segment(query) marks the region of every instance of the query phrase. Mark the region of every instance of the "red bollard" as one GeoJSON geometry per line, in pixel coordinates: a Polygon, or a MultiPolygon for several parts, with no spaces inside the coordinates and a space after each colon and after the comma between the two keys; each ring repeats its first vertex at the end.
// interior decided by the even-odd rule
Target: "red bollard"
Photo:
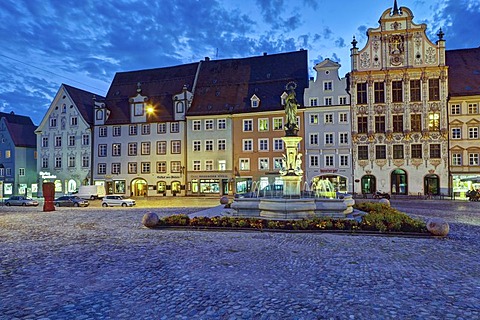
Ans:
{"type": "Polygon", "coordinates": [[[45,212],[50,211],[55,211],[54,203],[55,187],[54,183],[50,182],[44,182],[42,186],[43,193],[44,199],[43,211],[45,212]]]}

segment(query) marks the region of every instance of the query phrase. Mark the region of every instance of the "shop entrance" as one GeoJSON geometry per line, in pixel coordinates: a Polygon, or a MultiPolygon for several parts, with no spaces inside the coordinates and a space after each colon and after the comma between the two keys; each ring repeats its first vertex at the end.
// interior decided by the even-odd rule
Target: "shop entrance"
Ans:
{"type": "Polygon", "coordinates": [[[429,195],[439,195],[440,193],[440,187],[439,179],[438,175],[432,174],[430,174],[424,177],[424,189],[426,194],[429,195]]]}
{"type": "Polygon", "coordinates": [[[132,196],[146,196],[148,191],[148,186],[147,182],[144,179],[140,178],[136,178],[138,179],[134,179],[131,183],[132,196]]]}
{"type": "Polygon", "coordinates": [[[371,194],[375,192],[376,190],[376,177],[372,175],[366,175],[361,178],[361,190],[362,194],[371,194]]]}
{"type": "Polygon", "coordinates": [[[398,194],[403,195],[408,194],[407,174],[404,170],[400,169],[395,169],[391,174],[391,194],[398,194]]]}

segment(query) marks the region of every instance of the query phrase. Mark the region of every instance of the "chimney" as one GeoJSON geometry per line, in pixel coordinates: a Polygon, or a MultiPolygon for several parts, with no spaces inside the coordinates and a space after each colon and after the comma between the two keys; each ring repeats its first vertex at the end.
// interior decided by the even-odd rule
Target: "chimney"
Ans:
{"type": "Polygon", "coordinates": [[[205,61],[210,61],[210,58],[209,57],[205,57],[205,61]]]}

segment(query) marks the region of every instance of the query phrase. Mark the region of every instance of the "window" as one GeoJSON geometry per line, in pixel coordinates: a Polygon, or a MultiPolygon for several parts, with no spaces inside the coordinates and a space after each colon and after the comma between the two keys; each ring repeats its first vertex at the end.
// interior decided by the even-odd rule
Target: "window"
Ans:
{"type": "Polygon", "coordinates": [[[421,81],[417,79],[418,80],[410,80],[410,101],[413,102],[417,102],[421,101],[421,81]]]}
{"type": "Polygon", "coordinates": [[[461,128],[452,128],[451,135],[452,139],[461,139],[461,128]]]}
{"type": "Polygon", "coordinates": [[[75,164],[76,160],[75,156],[69,156],[68,159],[68,167],[75,167],[75,164]]]}
{"type": "Polygon", "coordinates": [[[5,150],[5,158],[10,158],[11,156],[11,151],[9,150],[5,150]]]}
{"type": "Polygon", "coordinates": [[[243,144],[242,142],[243,147],[243,151],[253,151],[253,140],[251,139],[244,139],[242,140],[243,144]]]}
{"type": "Polygon", "coordinates": [[[129,135],[137,135],[137,125],[129,125],[129,135]]]}
{"type": "Polygon", "coordinates": [[[63,104],[62,107],[62,111],[60,112],[65,113],[66,113],[66,104],[63,104]]]}
{"type": "Polygon", "coordinates": [[[437,159],[441,158],[440,145],[441,144],[430,144],[430,158],[435,159],[433,158],[437,159]]]}
{"type": "Polygon", "coordinates": [[[181,162],[179,161],[171,161],[170,164],[170,172],[175,173],[180,173],[181,171],[181,162]]]}
{"type": "Polygon", "coordinates": [[[383,103],[385,102],[384,83],[385,82],[374,82],[374,102],[377,103],[383,103]]]}
{"type": "Polygon", "coordinates": [[[357,83],[357,104],[367,104],[367,83],[365,82],[361,82],[363,83],[357,83]]]}
{"type": "Polygon", "coordinates": [[[166,123],[158,123],[157,128],[157,133],[160,134],[165,134],[167,130],[166,131],[167,126],[166,128],[166,123]]]}
{"type": "Polygon", "coordinates": [[[48,137],[42,137],[42,147],[46,148],[47,146],[48,148],[48,137]]]}
{"type": "Polygon", "coordinates": [[[411,114],[411,130],[415,132],[421,132],[422,128],[422,123],[421,114],[411,114]]]}
{"type": "Polygon", "coordinates": [[[359,133],[367,133],[368,131],[368,120],[367,116],[359,116],[357,119],[358,134],[359,133]]]}
{"type": "Polygon", "coordinates": [[[327,145],[331,145],[335,142],[334,141],[333,133],[325,133],[324,138],[324,144],[327,145]]]}
{"type": "Polygon", "coordinates": [[[432,112],[430,113],[429,114],[429,130],[432,131],[438,131],[440,128],[440,124],[439,126],[440,121],[440,117],[438,112],[432,112]]]}
{"type": "Polygon", "coordinates": [[[470,153],[469,156],[469,165],[471,165],[478,166],[479,164],[479,154],[477,153],[470,153]]]}
{"type": "Polygon", "coordinates": [[[343,167],[348,167],[349,165],[349,156],[347,155],[340,155],[340,166],[343,167]]]}
{"type": "Polygon", "coordinates": [[[314,134],[310,134],[310,144],[313,145],[318,145],[319,141],[319,137],[317,133],[312,133],[314,134]]]}
{"type": "Polygon", "coordinates": [[[83,168],[87,168],[91,165],[90,164],[89,156],[82,156],[82,166],[83,168]]]}
{"type": "Polygon", "coordinates": [[[73,126],[77,126],[78,124],[78,117],[74,116],[70,118],[70,125],[73,126]]]}
{"type": "Polygon", "coordinates": [[[393,132],[403,132],[403,115],[393,115],[393,132]]]}
{"type": "Polygon", "coordinates": [[[75,136],[69,136],[68,139],[68,146],[75,146],[75,136]]]}
{"type": "Polygon", "coordinates": [[[103,110],[97,110],[96,113],[96,120],[102,120],[103,118],[103,110]]]}
{"type": "Polygon", "coordinates": [[[226,128],[226,119],[218,119],[217,122],[217,130],[225,130],[226,128]]]}
{"type": "Polygon", "coordinates": [[[12,169],[10,168],[6,168],[5,175],[7,176],[11,176],[12,174],[12,169]]]}
{"type": "Polygon", "coordinates": [[[259,170],[266,171],[264,170],[269,170],[269,158],[259,158],[258,160],[259,170]]]}
{"type": "Polygon", "coordinates": [[[243,131],[245,132],[249,132],[253,131],[253,120],[251,119],[244,119],[243,122],[243,131]]]}
{"type": "Polygon", "coordinates": [[[334,156],[332,155],[325,155],[325,166],[328,167],[333,167],[334,165],[334,156]]]}
{"type": "Polygon", "coordinates": [[[422,149],[422,145],[420,144],[412,144],[411,147],[411,157],[414,159],[422,159],[423,155],[422,149]]]}
{"type": "Polygon", "coordinates": [[[250,159],[248,158],[241,158],[240,157],[239,162],[240,171],[249,171],[250,169],[250,159]]]}
{"type": "Polygon", "coordinates": [[[157,173],[166,173],[167,171],[167,165],[166,161],[157,161],[157,173]]]}
{"type": "Polygon", "coordinates": [[[62,145],[62,137],[60,136],[56,136],[55,139],[55,147],[61,147],[62,145]]]}
{"type": "Polygon", "coordinates": [[[194,140],[193,143],[193,151],[198,152],[202,151],[201,150],[201,141],[199,140],[194,140]]]}
{"type": "Polygon", "coordinates": [[[55,157],[55,168],[57,168],[57,169],[62,167],[62,158],[60,157],[55,157]]]}
{"type": "Polygon", "coordinates": [[[345,132],[341,132],[340,134],[339,132],[339,143],[342,144],[348,144],[349,142],[348,135],[349,134],[345,132]]]}
{"type": "Polygon", "coordinates": [[[260,100],[255,96],[254,95],[251,99],[251,107],[253,108],[257,108],[259,106],[260,100]]]}
{"type": "Polygon", "coordinates": [[[128,173],[131,174],[136,174],[137,172],[137,163],[135,162],[129,162],[128,165],[128,173]]]}
{"type": "Polygon", "coordinates": [[[375,155],[376,159],[386,159],[386,146],[384,145],[377,146],[379,145],[375,146],[375,155]]]}
{"type": "Polygon", "coordinates": [[[19,176],[23,177],[24,175],[25,177],[25,168],[19,168],[19,176]]]}
{"type": "Polygon", "coordinates": [[[318,98],[310,98],[310,106],[318,106],[318,98]]]}
{"type": "Polygon", "coordinates": [[[106,137],[107,135],[107,127],[99,127],[99,137],[106,137]]]}
{"type": "Polygon", "coordinates": [[[97,173],[100,174],[104,174],[102,175],[106,174],[106,163],[99,163],[97,167],[97,173]]]}
{"type": "Polygon", "coordinates": [[[278,138],[274,138],[273,141],[274,147],[274,151],[280,151],[284,150],[284,147],[283,140],[278,138]]]}
{"type": "Polygon", "coordinates": [[[339,113],[339,123],[348,123],[348,114],[345,112],[341,112],[343,113],[339,113]]]}
{"type": "Polygon", "coordinates": [[[221,171],[225,171],[226,169],[226,160],[219,160],[218,163],[218,170],[221,171]]]}
{"type": "Polygon", "coordinates": [[[309,161],[310,163],[309,162],[310,167],[319,167],[319,159],[318,155],[310,155],[309,161]]]}
{"type": "Polygon", "coordinates": [[[201,161],[199,160],[194,160],[193,163],[193,171],[200,171],[201,169],[201,161]]]}
{"type": "Polygon", "coordinates": [[[269,119],[265,118],[261,118],[263,119],[258,119],[258,131],[263,132],[268,131],[269,129],[269,119]]]}
{"type": "Polygon", "coordinates": [[[440,100],[439,92],[439,79],[430,79],[428,80],[429,90],[429,100],[433,101],[437,101],[440,100]]]}
{"type": "Polygon", "coordinates": [[[157,154],[162,155],[166,154],[167,144],[167,142],[165,141],[157,141],[157,154]]]}
{"type": "Polygon", "coordinates": [[[111,169],[111,173],[114,174],[120,174],[121,172],[121,164],[119,163],[112,163],[111,169]]]}
{"type": "Polygon", "coordinates": [[[213,160],[205,160],[205,171],[213,171],[213,160]]]}
{"type": "Polygon", "coordinates": [[[200,131],[201,129],[201,120],[193,120],[192,123],[192,131],[200,131]]]}
{"type": "Polygon", "coordinates": [[[208,131],[214,130],[214,120],[212,119],[206,119],[205,122],[205,130],[210,130],[208,131]]]}
{"type": "Polygon", "coordinates": [[[142,124],[142,135],[149,135],[151,131],[151,129],[150,124],[142,124]]]}
{"type": "Polygon", "coordinates": [[[310,114],[310,119],[309,123],[312,124],[318,124],[319,122],[318,114],[310,114]]]}
{"type": "Polygon", "coordinates": [[[144,114],[144,103],[140,102],[141,103],[133,103],[134,112],[134,116],[143,116],[144,114]]]}
{"type": "Polygon", "coordinates": [[[368,146],[360,145],[357,150],[358,150],[358,159],[361,160],[367,160],[369,159],[368,152],[368,146]]]}
{"type": "Polygon", "coordinates": [[[90,145],[90,136],[87,134],[83,134],[82,137],[82,144],[83,146],[87,146],[90,145]]]}
{"type": "Polygon", "coordinates": [[[112,144],[112,156],[121,156],[121,144],[117,143],[113,143],[115,144],[112,144]]]}
{"type": "Polygon", "coordinates": [[[274,158],[273,159],[273,168],[274,170],[278,170],[282,168],[283,159],[281,158],[276,157],[274,158]]]}
{"type": "Polygon", "coordinates": [[[475,104],[471,103],[473,104],[468,104],[468,114],[478,114],[478,106],[475,102],[475,104]]]}
{"type": "Polygon", "coordinates": [[[269,142],[268,144],[269,140],[267,139],[260,139],[258,140],[259,146],[259,151],[268,151],[269,149],[269,142]]]}
{"type": "Polygon", "coordinates": [[[179,123],[177,122],[172,122],[170,125],[170,132],[173,133],[178,133],[179,131],[179,123]]]}
{"type": "Polygon", "coordinates": [[[385,116],[375,116],[375,132],[378,133],[385,133],[385,116]]]}
{"type": "Polygon", "coordinates": [[[141,172],[142,174],[146,174],[150,173],[151,169],[150,171],[150,162],[141,162],[141,172]]]}
{"type": "Polygon", "coordinates": [[[404,146],[402,145],[393,145],[393,159],[404,159],[404,146]]]}
{"type": "Polygon", "coordinates": [[[283,118],[273,118],[273,130],[283,130],[283,118]]]}
{"type": "Polygon", "coordinates": [[[402,102],[403,100],[403,94],[402,81],[392,81],[392,102],[402,102]]]}
{"type": "Polygon", "coordinates": [[[469,139],[478,139],[478,127],[469,127],[468,129],[469,135],[469,139]]]}
{"type": "Polygon", "coordinates": [[[55,118],[50,118],[50,127],[56,127],[57,125],[57,119],[55,118]]]}
{"type": "Polygon", "coordinates": [[[324,81],[324,91],[332,91],[333,89],[333,85],[332,81],[324,81]]]}
{"type": "Polygon", "coordinates": [[[128,155],[131,156],[136,156],[137,154],[137,143],[133,142],[135,143],[128,143],[128,155]]]}
{"type": "Polygon", "coordinates": [[[324,104],[325,106],[329,106],[333,104],[333,98],[331,97],[325,97],[324,100],[324,104]]]}
{"type": "Polygon", "coordinates": [[[346,105],[347,103],[347,97],[341,97],[343,96],[339,97],[339,104],[342,105],[346,105]]]}
{"type": "Polygon", "coordinates": [[[213,149],[214,141],[212,140],[206,140],[205,143],[205,151],[213,151],[214,147],[213,149]]]}
{"type": "Polygon", "coordinates": [[[106,157],[107,155],[107,145],[105,144],[99,144],[98,147],[98,156],[101,157],[106,157]]]}
{"type": "Polygon", "coordinates": [[[150,142],[142,142],[141,145],[141,154],[144,155],[150,155],[151,150],[151,146],[150,142]]]}
{"type": "Polygon", "coordinates": [[[324,123],[327,124],[332,124],[333,122],[333,114],[331,113],[326,113],[328,114],[324,114],[324,123]]]}
{"type": "Polygon", "coordinates": [[[461,109],[459,104],[455,104],[451,105],[451,114],[453,115],[457,115],[461,114],[461,109]]]}
{"type": "Polygon", "coordinates": [[[175,140],[171,142],[171,153],[173,154],[177,154],[181,153],[181,141],[179,140],[175,140]]]}
{"type": "Polygon", "coordinates": [[[121,136],[121,127],[119,126],[113,126],[113,136],[121,136]]]}
{"type": "Polygon", "coordinates": [[[458,153],[453,153],[452,156],[452,165],[457,166],[461,166],[462,164],[462,154],[458,153]]]}
{"type": "Polygon", "coordinates": [[[42,168],[48,168],[48,160],[50,160],[46,157],[43,157],[42,160],[42,168]]]}

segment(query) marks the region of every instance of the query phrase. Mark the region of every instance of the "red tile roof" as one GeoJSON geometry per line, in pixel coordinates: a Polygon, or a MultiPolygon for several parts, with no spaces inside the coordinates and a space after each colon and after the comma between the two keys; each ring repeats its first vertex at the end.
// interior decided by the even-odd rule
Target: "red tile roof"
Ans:
{"type": "Polygon", "coordinates": [[[450,69],[448,71],[449,75],[449,92],[450,96],[459,96],[480,95],[480,48],[473,48],[471,49],[450,50],[446,51],[446,63],[450,69]]]}

